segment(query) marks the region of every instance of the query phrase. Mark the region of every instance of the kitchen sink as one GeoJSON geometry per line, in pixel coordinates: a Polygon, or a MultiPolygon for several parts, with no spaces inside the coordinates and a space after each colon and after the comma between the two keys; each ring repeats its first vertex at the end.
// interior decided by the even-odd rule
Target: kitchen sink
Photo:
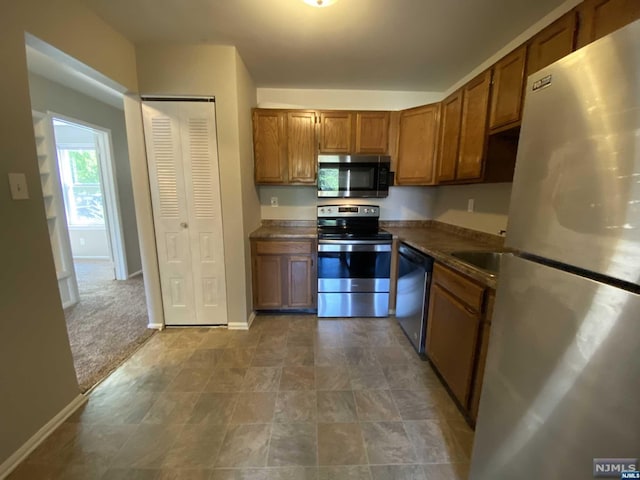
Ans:
{"type": "Polygon", "coordinates": [[[500,260],[503,255],[510,255],[510,253],[506,252],[476,251],[458,251],[450,253],[452,256],[457,258],[478,268],[486,271],[492,274],[498,274],[500,267],[500,260]]]}

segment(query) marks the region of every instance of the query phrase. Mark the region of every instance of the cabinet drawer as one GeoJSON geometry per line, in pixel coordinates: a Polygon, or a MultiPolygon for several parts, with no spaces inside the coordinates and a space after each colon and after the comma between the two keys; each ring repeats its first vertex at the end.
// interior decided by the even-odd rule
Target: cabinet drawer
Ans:
{"type": "Polygon", "coordinates": [[[434,267],[433,281],[441,286],[470,307],[475,311],[481,311],[482,307],[483,296],[485,288],[469,280],[465,277],[439,264],[435,264],[434,267]]]}
{"type": "Polygon", "coordinates": [[[309,254],[313,253],[313,243],[306,241],[256,241],[256,254],[309,254]]]}

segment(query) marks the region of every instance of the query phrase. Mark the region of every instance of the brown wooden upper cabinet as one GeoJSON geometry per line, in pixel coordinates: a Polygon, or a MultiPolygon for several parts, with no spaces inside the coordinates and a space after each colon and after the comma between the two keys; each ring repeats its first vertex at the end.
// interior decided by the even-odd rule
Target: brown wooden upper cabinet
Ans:
{"type": "Polygon", "coordinates": [[[580,24],[577,44],[578,48],[586,45],[640,18],[640,1],[636,0],[584,0],[578,8],[580,16],[580,24]]]}
{"type": "Polygon", "coordinates": [[[317,158],[316,153],[316,115],[315,111],[294,110],[254,109],[253,116],[254,151],[255,173],[255,182],[261,184],[306,184],[315,183],[316,179],[317,158]]]}
{"type": "Polygon", "coordinates": [[[329,111],[322,111],[320,116],[319,153],[328,153],[347,154],[352,152],[352,140],[353,112],[329,111]]]}
{"type": "Polygon", "coordinates": [[[437,182],[443,182],[454,181],[456,177],[461,122],[462,116],[462,108],[463,90],[459,90],[442,101],[440,127],[440,143],[437,174],[437,182]]]}
{"type": "Polygon", "coordinates": [[[386,154],[389,150],[389,138],[390,112],[386,111],[373,111],[369,112],[356,112],[356,125],[355,132],[356,136],[355,143],[355,153],[360,154],[386,154]]]}
{"type": "Polygon", "coordinates": [[[487,70],[472,80],[463,87],[462,116],[460,132],[460,139],[456,175],[457,180],[466,181],[481,180],[483,173],[483,163],[487,140],[488,113],[491,78],[491,71],[487,70]]]}
{"type": "Polygon", "coordinates": [[[437,146],[440,107],[438,103],[405,110],[401,114],[399,132],[398,159],[395,179],[398,185],[435,185],[435,170],[437,146]]]}
{"type": "Polygon", "coordinates": [[[526,74],[528,76],[558,60],[569,54],[575,50],[577,27],[577,12],[572,10],[557,20],[537,34],[531,39],[528,52],[526,74]]]}
{"type": "Polygon", "coordinates": [[[316,180],[316,175],[317,167],[315,141],[315,130],[316,116],[315,112],[303,111],[292,111],[287,114],[287,141],[288,163],[288,181],[294,183],[314,183],[316,180]]]}
{"type": "Polygon", "coordinates": [[[390,112],[386,111],[321,111],[320,116],[319,153],[348,154],[384,154],[388,153],[390,112]]]}
{"type": "Polygon", "coordinates": [[[508,128],[516,125],[520,122],[521,118],[525,73],[526,52],[527,53],[526,45],[523,45],[503,58],[494,65],[493,82],[493,86],[491,98],[490,121],[490,129],[492,130],[508,128]]]}
{"type": "Polygon", "coordinates": [[[287,179],[287,155],[285,138],[286,112],[281,110],[255,109],[253,113],[253,139],[254,147],[255,177],[256,183],[285,183],[287,179]]]}

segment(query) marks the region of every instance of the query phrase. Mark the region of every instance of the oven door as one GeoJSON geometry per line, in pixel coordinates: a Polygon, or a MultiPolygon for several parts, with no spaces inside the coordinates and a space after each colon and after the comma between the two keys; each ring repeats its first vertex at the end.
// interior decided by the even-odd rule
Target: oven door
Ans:
{"type": "Polygon", "coordinates": [[[389,292],[390,282],[391,250],[391,243],[383,243],[378,241],[352,240],[319,240],[318,247],[318,292],[389,292]]]}
{"type": "Polygon", "coordinates": [[[359,240],[319,240],[318,251],[318,317],[388,317],[390,279],[391,243],[387,242],[359,240]]]}
{"type": "Polygon", "coordinates": [[[350,197],[365,198],[382,198],[388,196],[389,174],[389,167],[386,163],[372,162],[344,163],[319,161],[318,170],[318,197],[329,198],[346,198],[350,197]]]}

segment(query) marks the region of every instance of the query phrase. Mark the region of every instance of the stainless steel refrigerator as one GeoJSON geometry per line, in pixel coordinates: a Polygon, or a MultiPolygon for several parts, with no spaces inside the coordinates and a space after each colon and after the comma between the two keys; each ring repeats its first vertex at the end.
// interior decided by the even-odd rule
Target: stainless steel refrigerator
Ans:
{"type": "Polygon", "coordinates": [[[502,261],[470,473],[470,480],[514,480],[593,479],[594,459],[640,457],[640,21],[573,53],[528,78],[518,154],[510,207],[506,245],[521,252],[502,261]]]}

